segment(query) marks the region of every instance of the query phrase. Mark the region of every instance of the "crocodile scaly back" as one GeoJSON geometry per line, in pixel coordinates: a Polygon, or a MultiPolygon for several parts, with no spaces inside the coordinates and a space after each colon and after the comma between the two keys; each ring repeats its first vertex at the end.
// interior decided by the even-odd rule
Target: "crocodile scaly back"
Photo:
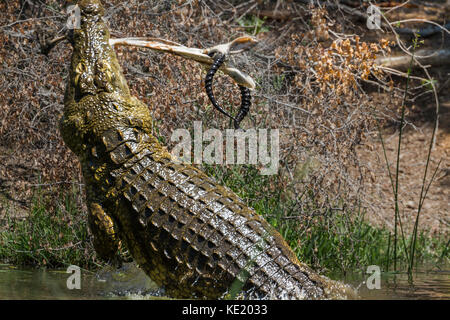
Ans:
{"type": "Polygon", "coordinates": [[[112,162],[120,167],[110,173],[115,180],[120,200],[119,221],[129,220],[129,214],[135,217],[133,225],[129,225],[140,237],[145,246],[135,243],[131,246],[136,248],[132,256],[151,257],[138,262],[146,263],[149,276],[160,284],[164,285],[169,294],[180,297],[198,296],[219,297],[230,287],[232,282],[237,279],[246,284],[244,288],[255,292],[261,296],[273,296],[289,298],[316,298],[323,295],[320,280],[310,269],[299,263],[293,253],[277,231],[244,203],[241,199],[228,189],[220,185],[201,171],[191,166],[175,162],[171,155],[165,152],[153,153],[151,148],[141,147],[153,139],[145,133],[134,129],[119,130],[113,129],[105,134],[106,149],[112,162]]]}

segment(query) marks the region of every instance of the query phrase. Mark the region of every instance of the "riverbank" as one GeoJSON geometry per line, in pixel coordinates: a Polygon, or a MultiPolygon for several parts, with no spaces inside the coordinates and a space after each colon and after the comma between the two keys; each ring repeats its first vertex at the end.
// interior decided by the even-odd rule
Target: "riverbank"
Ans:
{"type": "MultiPolygon", "coordinates": [[[[335,203],[335,210],[318,211],[318,206],[314,207],[314,195],[305,193],[304,198],[286,198],[285,191],[278,184],[277,176],[260,176],[256,167],[243,165],[226,168],[221,166],[208,166],[204,168],[208,174],[233,190],[280,232],[297,255],[300,260],[325,275],[342,274],[352,274],[365,271],[368,265],[378,265],[383,272],[393,271],[394,262],[393,239],[393,232],[387,228],[371,225],[366,219],[364,210],[357,212],[351,212],[341,203],[335,203]],[[309,208],[298,208],[299,203],[309,203],[309,208]]],[[[87,213],[81,204],[82,196],[76,187],[57,200],[45,195],[41,188],[37,188],[33,197],[32,204],[26,216],[15,216],[14,206],[3,205],[4,210],[0,220],[0,262],[23,266],[53,268],[64,267],[72,264],[92,270],[103,267],[104,263],[97,258],[87,224],[87,213]]],[[[420,230],[417,238],[415,267],[420,268],[425,265],[434,269],[449,268],[448,241],[445,234],[420,230]]],[[[408,254],[405,248],[411,241],[411,234],[405,234],[399,243],[396,266],[398,271],[405,270],[408,262],[408,254]]]]}

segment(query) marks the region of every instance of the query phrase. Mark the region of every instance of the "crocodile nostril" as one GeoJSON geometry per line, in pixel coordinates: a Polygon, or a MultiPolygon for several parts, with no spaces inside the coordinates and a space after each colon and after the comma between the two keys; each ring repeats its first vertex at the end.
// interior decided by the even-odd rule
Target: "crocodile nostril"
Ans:
{"type": "Polygon", "coordinates": [[[83,14],[92,15],[103,15],[104,11],[104,9],[100,1],[98,0],[83,0],[78,2],[78,4],[83,14]]]}

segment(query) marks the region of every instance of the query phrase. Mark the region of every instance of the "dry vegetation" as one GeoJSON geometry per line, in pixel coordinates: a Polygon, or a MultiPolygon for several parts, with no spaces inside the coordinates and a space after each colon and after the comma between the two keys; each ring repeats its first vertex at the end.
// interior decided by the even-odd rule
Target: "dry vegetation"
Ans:
{"type": "MultiPolygon", "coordinates": [[[[267,188],[284,188],[286,197],[298,201],[296,208],[300,213],[316,215],[329,209],[356,208],[362,206],[368,210],[369,220],[381,208],[374,204],[387,194],[382,192],[375,200],[373,188],[381,180],[380,161],[369,155],[381,156],[377,140],[377,123],[389,129],[397,125],[403,97],[404,78],[393,76],[377,67],[374,60],[396,48],[393,33],[370,31],[344,10],[350,4],[364,12],[366,8],[358,1],[342,1],[343,8],[330,1],[330,6],[309,6],[300,1],[130,1],[104,1],[107,11],[107,19],[114,37],[137,36],[159,37],[194,47],[206,47],[225,42],[245,33],[254,34],[261,42],[252,50],[236,57],[234,63],[256,80],[258,87],[253,96],[250,117],[242,122],[242,127],[281,128],[281,168],[277,183],[267,188]]],[[[68,185],[82,186],[78,162],[64,145],[58,131],[58,120],[62,113],[64,92],[71,50],[66,43],[59,44],[47,57],[41,54],[37,35],[44,35],[48,38],[61,34],[66,18],[62,13],[65,5],[50,0],[34,1],[0,1],[0,187],[0,209],[5,203],[27,209],[34,189],[38,184],[52,196],[69,189],[68,185]]],[[[117,48],[118,56],[133,94],[149,105],[159,130],[156,134],[167,141],[175,128],[193,128],[193,120],[202,120],[205,127],[230,128],[228,121],[212,109],[203,88],[204,70],[197,64],[184,59],[140,49],[117,48]]],[[[424,113],[435,112],[424,101],[433,100],[430,92],[424,94],[424,84],[415,79],[414,86],[423,88],[410,91],[415,95],[408,96],[409,124],[418,119],[421,126],[424,113]]],[[[239,105],[239,90],[228,78],[221,76],[218,81],[216,96],[227,109],[239,105]]],[[[444,201],[437,209],[441,216],[440,231],[448,232],[448,204],[444,201]]],[[[384,215],[391,221],[393,213],[389,205],[384,215]]],[[[433,16],[441,24],[442,15],[440,11],[433,16]]],[[[448,193],[448,184],[442,187],[440,193],[448,193]]],[[[441,168],[450,165],[445,157],[441,168]]],[[[424,145],[420,154],[427,154],[424,145]]],[[[397,10],[411,10],[407,6],[397,10]]]]}

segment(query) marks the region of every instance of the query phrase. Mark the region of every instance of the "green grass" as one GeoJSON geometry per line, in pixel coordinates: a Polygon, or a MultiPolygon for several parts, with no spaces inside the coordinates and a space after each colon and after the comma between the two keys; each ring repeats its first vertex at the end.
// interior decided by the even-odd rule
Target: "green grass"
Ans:
{"type": "Polygon", "coordinates": [[[245,31],[250,34],[254,35],[254,36],[260,33],[262,33],[270,31],[269,27],[265,26],[264,25],[266,18],[261,19],[257,16],[251,15],[252,16],[248,16],[244,17],[237,21],[240,26],[245,28],[245,31]]]}
{"type": "Polygon", "coordinates": [[[73,264],[85,268],[93,268],[98,266],[88,230],[86,213],[81,210],[77,204],[77,200],[79,196],[75,190],[68,191],[64,198],[57,201],[50,201],[41,189],[36,189],[28,217],[21,219],[14,216],[12,210],[8,208],[5,219],[0,223],[0,261],[5,263],[38,267],[48,267],[53,268],[67,266],[73,264]]]}

